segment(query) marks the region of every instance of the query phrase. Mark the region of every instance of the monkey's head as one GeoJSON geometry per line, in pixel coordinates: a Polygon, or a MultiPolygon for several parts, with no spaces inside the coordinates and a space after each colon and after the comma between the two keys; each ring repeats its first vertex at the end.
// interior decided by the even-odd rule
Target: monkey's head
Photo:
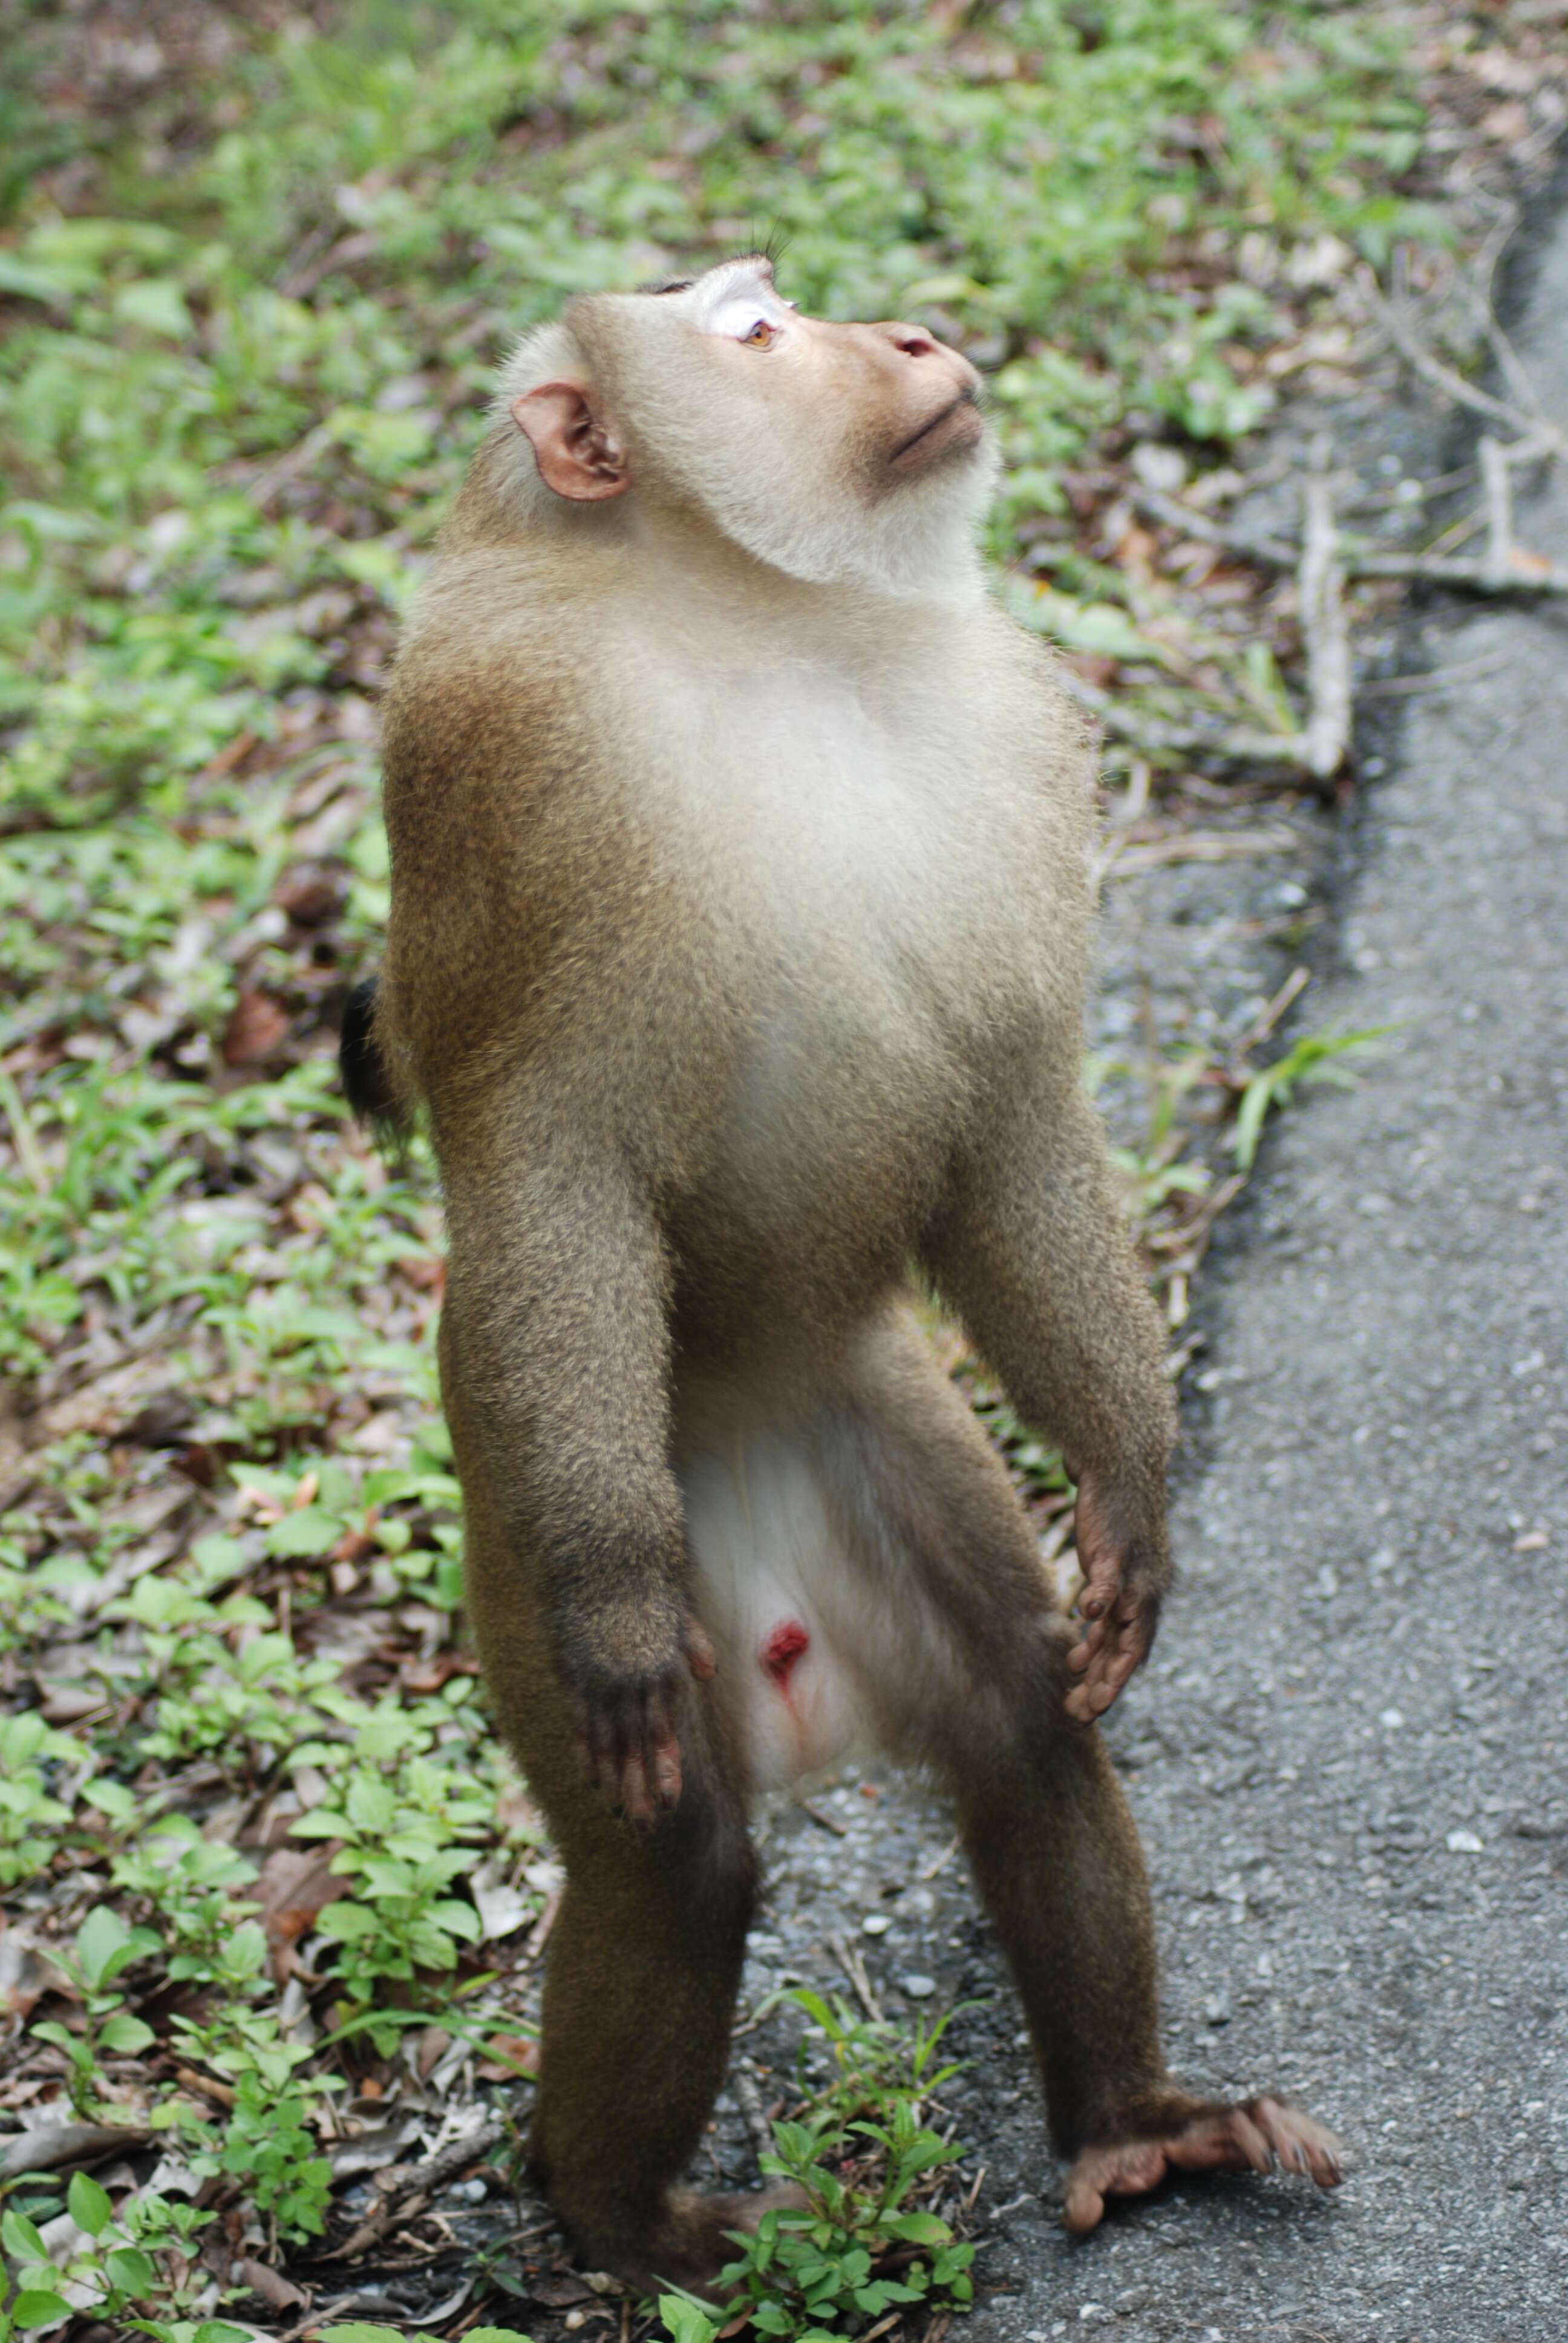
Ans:
{"type": "Polygon", "coordinates": [[[517,454],[506,469],[520,519],[619,533],[676,516],[720,534],[758,559],[811,583],[859,583],[900,595],[963,598],[979,588],[973,529],[994,483],[995,456],[977,403],[980,378],[967,359],[919,327],[900,323],[841,324],[803,317],[776,291],[770,261],[756,254],[720,265],[697,278],[628,295],[588,295],[571,301],[561,320],[526,337],[503,371],[495,417],[517,454]]]}

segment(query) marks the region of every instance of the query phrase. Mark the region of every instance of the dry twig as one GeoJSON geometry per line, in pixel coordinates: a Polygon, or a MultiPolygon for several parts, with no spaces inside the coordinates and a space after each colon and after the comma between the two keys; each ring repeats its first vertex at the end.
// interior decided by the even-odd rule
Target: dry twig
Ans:
{"type": "Polygon", "coordinates": [[[1322,783],[1330,782],[1344,762],[1349,745],[1352,711],[1352,662],[1330,471],[1332,447],[1325,434],[1313,440],[1311,468],[1303,485],[1302,550],[1298,574],[1299,615],[1306,652],[1309,716],[1302,739],[1308,770],[1322,783]]]}
{"type": "Polygon", "coordinates": [[[835,1932],[828,1936],[826,1941],[845,1973],[865,2014],[875,2022],[881,2023],[884,2013],[871,1986],[860,1955],[842,1936],[835,1932]]]}
{"type": "Polygon", "coordinates": [[[1481,388],[1435,357],[1424,343],[1401,292],[1403,281],[1402,254],[1396,262],[1395,298],[1385,297],[1370,268],[1362,272],[1362,284],[1389,337],[1415,372],[1454,401],[1509,427],[1521,440],[1537,443],[1532,452],[1568,454],[1568,433],[1509,402],[1481,388]]]}

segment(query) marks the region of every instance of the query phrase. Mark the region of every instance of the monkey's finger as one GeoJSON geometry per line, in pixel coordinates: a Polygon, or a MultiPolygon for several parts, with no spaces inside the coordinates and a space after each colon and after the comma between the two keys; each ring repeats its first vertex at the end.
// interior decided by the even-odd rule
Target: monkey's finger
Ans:
{"type": "Polygon", "coordinates": [[[691,1674],[699,1682],[710,1681],[717,1673],[717,1660],[713,1645],[699,1622],[689,1614],[683,1633],[683,1647],[691,1674]]]}
{"type": "Polygon", "coordinates": [[[634,1750],[627,1755],[619,1768],[618,1802],[630,1820],[640,1825],[652,1825],[658,1811],[654,1791],[650,1786],[647,1765],[642,1754],[634,1750]]]}
{"type": "Polygon", "coordinates": [[[674,1808],[678,1802],[683,1785],[678,1742],[672,1732],[654,1741],[649,1757],[649,1775],[658,1805],[667,1811],[674,1808]]]}
{"type": "Polygon", "coordinates": [[[578,1743],[588,1778],[597,1787],[613,1792],[616,1786],[617,1768],[606,1718],[595,1704],[586,1703],[578,1710],[578,1743]]]}

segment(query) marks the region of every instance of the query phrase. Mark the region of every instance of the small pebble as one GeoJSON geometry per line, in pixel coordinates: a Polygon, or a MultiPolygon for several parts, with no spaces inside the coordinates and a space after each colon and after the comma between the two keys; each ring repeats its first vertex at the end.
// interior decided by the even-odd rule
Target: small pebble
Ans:
{"type": "Polygon", "coordinates": [[[1447,1834],[1445,1844],[1449,1852],[1458,1854],[1478,1854],[1483,1851],[1483,1841],[1473,1832],[1462,1829],[1456,1829],[1447,1834]]]}
{"type": "Polygon", "coordinates": [[[910,1997],[916,2000],[930,1997],[936,1991],[936,1980],[928,1975],[913,1973],[903,1976],[900,1981],[901,1990],[910,1997]]]}
{"type": "Polygon", "coordinates": [[[863,1932],[870,1936],[879,1936],[886,1933],[891,1926],[891,1920],[888,1915],[879,1912],[873,1912],[865,1916],[861,1923],[863,1932]]]}

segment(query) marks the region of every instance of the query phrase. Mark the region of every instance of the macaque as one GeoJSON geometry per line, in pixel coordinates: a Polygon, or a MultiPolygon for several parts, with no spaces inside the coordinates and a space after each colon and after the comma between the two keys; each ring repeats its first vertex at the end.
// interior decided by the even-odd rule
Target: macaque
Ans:
{"type": "Polygon", "coordinates": [[[1159,1323],[1140,1276],[1081,1069],[1091,913],[1094,749],[1046,653],[989,599],[974,538],[997,469],[972,366],[915,325],[826,323],[796,313],[756,255],[640,293],[581,297],[518,347],[401,649],[385,716],[393,906],[380,984],[356,996],[344,1051],[356,1100],[383,1116],[427,1108],[449,1218],[441,1383],[467,1505],[467,1598],[498,1716],[557,1837],[568,1880],[549,1948],[531,2165],[580,2255],[635,2283],[707,2281],[766,2197],[706,2197],[679,2185],[722,2079],[758,1871],[748,1827],[751,1801],[865,1747],[922,1768],[948,1796],[1027,2014],[1075,2230],[1172,2167],[1271,2167],[1338,2180],[1332,2137],[1281,2101],[1201,2102],[1171,2080],[1161,2052],[1151,1902],[1137,1835],[1095,1724],[1149,1650],[1169,1569],[1164,1487],[1174,1421],[1159,1323]],[[916,1322],[919,1282],[936,1289],[1028,1423],[1064,1452],[1077,1483],[1083,1637],[1063,1617],[1007,1473],[916,1322]]]}

